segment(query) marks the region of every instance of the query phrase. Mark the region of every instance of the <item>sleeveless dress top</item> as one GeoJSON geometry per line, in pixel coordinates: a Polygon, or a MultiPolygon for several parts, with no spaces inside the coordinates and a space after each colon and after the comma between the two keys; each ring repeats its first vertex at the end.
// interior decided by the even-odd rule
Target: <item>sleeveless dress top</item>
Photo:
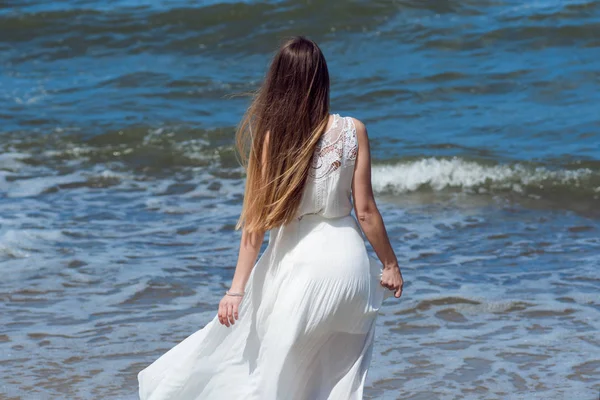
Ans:
{"type": "Polygon", "coordinates": [[[178,344],[138,374],[140,399],[147,400],[362,400],[363,388],[371,358],[377,313],[384,299],[393,293],[379,285],[382,267],[379,262],[368,256],[362,234],[352,214],[351,187],[358,147],[355,127],[352,119],[334,114],[332,126],[319,139],[297,216],[291,223],[271,230],[268,246],[255,265],[245,289],[246,293],[240,305],[239,318],[234,325],[228,328],[220,324],[217,316],[205,326],[178,344]]]}
{"type": "Polygon", "coordinates": [[[299,210],[299,215],[310,214],[318,214],[326,218],[342,217],[350,214],[352,210],[351,195],[351,187],[355,161],[357,156],[358,146],[355,127],[351,118],[342,118],[334,113],[332,125],[323,135],[317,145],[313,158],[308,180],[303,194],[303,198],[299,210]]]}

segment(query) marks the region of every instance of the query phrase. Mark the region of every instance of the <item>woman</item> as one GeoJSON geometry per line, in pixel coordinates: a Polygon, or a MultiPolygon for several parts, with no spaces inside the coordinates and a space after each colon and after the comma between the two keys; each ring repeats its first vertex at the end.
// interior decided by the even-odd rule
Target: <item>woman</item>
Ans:
{"type": "Polygon", "coordinates": [[[376,316],[387,288],[398,298],[402,294],[403,281],[398,264],[372,193],[369,143],[365,126],[356,119],[329,114],[329,76],[325,59],[316,43],[297,36],[284,44],[275,56],[265,79],[237,132],[237,143],[247,171],[245,198],[238,226],[242,231],[238,261],[230,289],[224,295],[214,320],[173,348],[138,375],[140,398],[156,400],[218,399],[271,400],[361,399],[371,354],[376,316]],[[351,213],[353,203],[359,224],[383,265],[368,257],[361,233],[351,213]],[[270,232],[269,245],[256,263],[266,230],[270,232]]]}

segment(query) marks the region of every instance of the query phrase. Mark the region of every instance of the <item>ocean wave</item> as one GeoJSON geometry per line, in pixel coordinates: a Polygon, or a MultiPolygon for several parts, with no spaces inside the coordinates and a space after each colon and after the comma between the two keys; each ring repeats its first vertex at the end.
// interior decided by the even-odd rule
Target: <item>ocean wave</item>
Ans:
{"type": "MultiPolygon", "coordinates": [[[[186,181],[205,173],[209,174],[195,191],[200,191],[234,182],[239,183],[244,177],[232,145],[233,128],[209,130],[189,127],[165,126],[160,128],[136,127],[109,132],[91,137],[59,133],[42,136],[4,135],[0,148],[4,151],[0,159],[0,192],[9,197],[29,197],[60,190],[91,189],[134,186],[137,190],[148,189],[149,182],[170,182],[174,179],[186,181]]],[[[373,191],[383,195],[399,196],[414,193],[464,193],[470,195],[488,194],[509,197],[517,196],[535,200],[548,200],[565,208],[593,209],[600,198],[600,161],[575,161],[571,164],[551,159],[535,163],[519,160],[507,162],[478,159],[429,157],[424,154],[417,158],[402,158],[393,163],[384,163],[375,159],[372,171],[373,191]]],[[[240,189],[230,188],[232,193],[241,195],[240,189]]]]}
{"type": "MultiPolygon", "coordinates": [[[[346,31],[361,32],[365,29],[375,29],[391,15],[398,11],[398,7],[392,5],[375,7],[361,3],[318,2],[284,6],[267,2],[211,2],[190,7],[189,3],[174,4],[170,7],[153,7],[149,6],[131,7],[123,5],[110,8],[89,6],[85,8],[55,9],[37,5],[0,14],[0,42],[35,42],[42,45],[44,54],[53,59],[70,58],[76,55],[87,55],[89,47],[120,52],[124,49],[131,52],[166,50],[180,52],[203,52],[230,50],[237,54],[247,52],[249,48],[255,51],[270,52],[278,45],[280,35],[290,35],[291,31],[320,36],[342,28],[346,31]],[[284,21],[282,24],[264,21],[284,21]],[[60,51],[67,48],[68,52],[60,51]]],[[[23,60],[16,55],[15,60],[23,60]]]]}
{"type": "Polygon", "coordinates": [[[600,196],[600,171],[589,168],[582,168],[570,169],[562,168],[554,169],[544,166],[529,165],[525,163],[487,165],[478,161],[472,161],[459,158],[444,159],[432,158],[423,158],[409,161],[403,161],[396,164],[374,165],[372,172],[373,189],[378,192],[399,194],[427,190],[433,191],[458,190],[473,193],[484,193],[511,192],[536,196],[560,192],[569,192],[573,194],[586,195],[597,200],[600,196]]]}
{"type": "Polygon", "coordinates": [[[530,49],[537,42],[550,46],[563,46],[578,42],[587,42],[594,46],[598,45],[594,33],[599,24],[595,20],[586,18],[588,12],[597,10],[593,3],[576,5],[560,4],[550,9],[535,7],[507,7],[498,14],[482,7],[467,6],[457,1],[440,4],[436,2],[379,2],[376,7],[368,2],[308,2],[303,4],[260,2],[206,2],[193,6],[186,2],[174,2],[166,6],[148,4],[133,7],[125,2],[108,7],[102,2],[92,2],[81,5],[46,6],[44,2],[34,1],[27,7],[17,7],[0,12],[0,42],[15,44],[29,42],[36,45],[36,50],[24,55],[22,50],[14,53],[13,61],[38,60],[42,54],[50,59],[59,59],[90,55],[90,48],[97,54],[155,52],[240,54],[272,51],[277,45],[280,37],[300,32],[319,39],[337,32],[383,34],[426,48],[438,48],[457,49],[487,47],[489,43],[499,42],[530,49]],[[446,14],[467,20],[468,24],[446,24],[439,16],[446,14]],[[565,26],[553,22],[556,18],[567,19],[574,22],[565,26]],[[489,19],[502,24],[488,24],[489,19]],[[515,19],[517,24],[508,26],[515,19]]]}

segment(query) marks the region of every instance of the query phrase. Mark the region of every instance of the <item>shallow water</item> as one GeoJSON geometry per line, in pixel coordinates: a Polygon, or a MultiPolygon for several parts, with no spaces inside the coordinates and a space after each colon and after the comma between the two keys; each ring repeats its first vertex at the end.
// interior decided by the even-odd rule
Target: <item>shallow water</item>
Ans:
{"type": "Polygon", "coordinates": [[[234,269],[239,235],[233,229],[240,207],[244,180],[232,148],[233,131],[249,98],[235,95],[256,89],[272,51],[282,37],[303,32],[320,43],[328,59],[332,80],[332,111],[364,120],[372,142],[374,187],[407,283],[401,301],[387,300],[379,320],[366,397],[376,399],[593,399],[600,390],[600,277],[600,117],[600,4],[589,1],[488,2],[484,1],[223,2],[153,1],[19,1],[0,3],[0,273],[0,399],[59,399],[136,398],[136,372],[210,319],[234,269]]]}

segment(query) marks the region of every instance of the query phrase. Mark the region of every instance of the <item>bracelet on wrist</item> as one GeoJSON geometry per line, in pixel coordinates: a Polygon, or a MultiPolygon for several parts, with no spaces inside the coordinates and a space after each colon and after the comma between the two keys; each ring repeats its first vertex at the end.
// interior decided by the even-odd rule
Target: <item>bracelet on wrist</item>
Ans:
{"type": "Polygon", "coordinates": [[[225,293],[226,295],[236,297],[243,297],[245,293],[243,292],[230,292],[228,289],[225,293]]]}

